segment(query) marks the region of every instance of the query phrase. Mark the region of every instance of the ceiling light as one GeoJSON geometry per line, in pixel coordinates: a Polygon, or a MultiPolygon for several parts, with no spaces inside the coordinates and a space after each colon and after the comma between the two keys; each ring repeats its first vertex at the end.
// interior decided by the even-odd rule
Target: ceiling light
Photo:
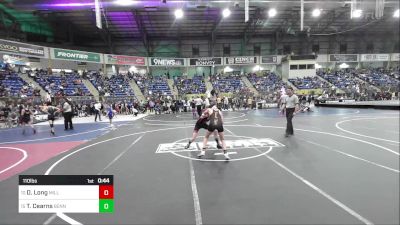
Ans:
{"type": "Polygon", "coordinates": [[[276,16],[277,12],[276,9],[273,8],[268,11],[268,15],[269,17],[273,17],[276,16]]]}
{"type": "Polygon", "coordinates": [[[312,16],[315,17],[319,17],[321,13],[321,10],[319,9],[314,9],[312,12],[312,16]]]}
{"type": "Polygon", "coordinates": [[[65,3],[49,4],[43,4],[43,6],[50,7],[79,7],[90,6],[94,6],[94,3],[92,2],[85,3],[73,2],[67,2],[69,3],[65,3]]]}
{"type": "Polygon", "coordinates": [[[175,10],[175,14],[174,12],[176,19],[180,19],[183,18],[184,13],[182,9],[179,9],[175,10]]]}
{"type": "Polygon", "coordinates": [[[135,66],[131,66],[129,69],[130,73],[131,72],[137,73],[138,71],[138,70],[135,66]]]}
{"type": "Polygon", "coordinates": [[[233,69],[231,67],[227,66],[224,68],[224,73],[234,72],[233,71],[233,69]]]}
{"type": "Polygon", "coordinates": [[[263,68],[261,66],[257,65],[253,67],[253,72],[257,72],[263,70],[263,68]]]}
{"type": "Polygon", "coordinates": [[[362,14],[362,10],[358,9],[354,10],[352,13],[352,17],[356,18],[360,18],[362,14]]]}
{"type": "Polygon", "coordinates": [[[130,0],[116,0],[114,3],[118,5],[125,6],[133,5],[134,3],[134,1],[130,0]]]}
{"type": "Polygon", "coordinates": [[[399,9],[398,9],[394,12],[393,17],[398,18],[399,18],[399,12],[400,14],[399,9]]]}
{"type": "Polygon", "coordinates": [[[227,8],[223,10],[222,13],[223,17],[226,18],[230,16],[231,15],[231,11],[227,8]]]}
{"type": "Polygon", "coordinates": [[[349,68],[349,65],[345,63],[343,63],[339,65],[339,68],[346,69],[344,68],[349,68]]]}

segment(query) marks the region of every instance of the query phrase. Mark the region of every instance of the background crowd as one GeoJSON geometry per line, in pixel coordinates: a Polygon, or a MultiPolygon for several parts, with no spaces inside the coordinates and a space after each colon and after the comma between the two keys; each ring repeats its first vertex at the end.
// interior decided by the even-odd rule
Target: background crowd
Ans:
{"type": "Polygon", "coordinates": [[[49,71],[39,69],[27,71],[23,74],[18,73],[7,67],[0,70],[0,121],[6,121],[15,120],[22,108],[30,108],[36,114],[42,113],[38,107],[43,102],[52,102],[58,107],[63,102],[58,100],[66,96],[71,97],[82,97],[74,100],[74,111],[76,116],[89,116],[94,115],[94,107],[95,101],[84,81],[90,82],[96,88],[101,98],[102,104],[110,106],[119,114],[133,114],[135,110],[139,112],[164,113],[177,113],[191,110],[196,99],[202,101],[202,107],[206,106],[206,99],[209,94],[206,87],[206,82],[210,82],[214,91],[219,94],[218,103],[222,109],[236,110],[241,109],[256,108],[256,102],[276,103],[280,96],[280,90],[285,87],[291,86],[301,90],[320,90],[323,97],[334,99],[354,99],[359,101],[368,100],[383,100],[398,99],[400,88],[399,67],[386,69],[381,68],[367,69],[342,69],[338,70],[320,69],[315,77],[309,77],[290,79],[286,82],[273,72],[251,73],[243,75],[235,74],[225,75],[217,74],[206,77],[198,74],[192,77],[182,76],[174,77],[172,87],[178,91],[178,96],[173,96],[172,91],[168,82],[167,76],[153,76],[136,73],[119,74],[105,77],[101,71],[84,72],[80,74],[76,71],[53,74],[49,71]],[[144,96],[145,100],[138,100],[132,87],[132,83],[137,84],[144,96]],[[242,76],[245,76],[259,94],[257,96],[243,81],[242,76]],[[29,76],[36,84],[26,82],[22,76],[29,76]]]}

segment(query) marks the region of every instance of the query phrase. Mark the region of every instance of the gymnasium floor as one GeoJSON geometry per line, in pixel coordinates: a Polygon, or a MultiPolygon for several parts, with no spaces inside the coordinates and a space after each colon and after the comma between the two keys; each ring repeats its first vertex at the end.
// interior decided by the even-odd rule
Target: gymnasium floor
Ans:
{"type": "MultiPolygon", "coordinates": [[[[35,135],[29,133],[22,137],[18,129],[0,130],[0,224],[66,224],[70,223],[93,224],[312,224],[399,224],[399,111],[362,109],[317,108],[315,112],[300,114],[294,118],[295,136],[284,138],[285,118],[279,115],[276,109],[233,112],[225,112],[225,134],[231,145],[229,162],[225,161],[218,150],[211,148],[203,159],[197,159],[196,143],[188,152],[181,149],[191,135],[194,124],[190,113],[174,115],[152,115],[132,121],[128,120],[117,122],[117,130],[109,130],[107,123],[77,123],[74,131],[64,132],[61,125],[56,126],[57,138],[50,138],[47,124],[39,125],[39,133],[35,135]],[[18,214],[18,174],[114,174],[115,214],[18,214]]],[[[203,129],[199,135],[205,135],[203,129]]]]}

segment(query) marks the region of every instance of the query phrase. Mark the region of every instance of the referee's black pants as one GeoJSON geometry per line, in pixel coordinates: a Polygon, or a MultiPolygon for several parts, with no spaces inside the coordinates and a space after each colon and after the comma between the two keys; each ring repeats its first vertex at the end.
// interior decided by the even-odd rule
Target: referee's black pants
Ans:
{"type": "Polygon", "coordinates": [[[195,106],[197,107],[197,111],[199,118],[202,114],[202,110],[201,107],[203,106],[200,105],[195,106]]]}
{"type": "Polygon", "coordinates": [[[294,110],[295,112],[295,108],[286,108],[286,115],[287,121],[286,134],[288,135],[292,135],[294,134],[292,121],[294,110]]]}
{"type": "Polygon", "coordinates": [[[65,130],[68,130],[68,125],[69,127],[69,129],[73,129],[72,119],[73,115],[73,113],[71,112],[66,112],[63,114],[64,118],[64,122],[65,130]]]}
{"type": "Polygon", "coordinates": [[[100,110],[95,109],[95,123],[97,121],[97,117],[99,117],[99,121],[101,121],[101,114],[100,110]]]}

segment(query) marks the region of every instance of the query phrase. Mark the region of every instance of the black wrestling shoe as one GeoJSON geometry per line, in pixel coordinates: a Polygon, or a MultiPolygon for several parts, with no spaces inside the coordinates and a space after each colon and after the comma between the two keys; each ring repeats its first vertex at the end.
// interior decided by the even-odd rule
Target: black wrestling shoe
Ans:
{"type": "Polygon", "coordinates": [[[191,143],[189,141],[188,144],[183,148],[188,149],[190,147],[191,143]]]}

